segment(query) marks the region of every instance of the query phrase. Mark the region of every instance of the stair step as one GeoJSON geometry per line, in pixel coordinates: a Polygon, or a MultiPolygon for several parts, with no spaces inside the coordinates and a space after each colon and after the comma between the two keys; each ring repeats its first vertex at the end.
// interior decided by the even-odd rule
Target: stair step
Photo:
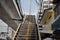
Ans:
{"type": "MultiPolygon", "coordinates": [[[[24,32],[20,33],[17,34],[19,35],[26,35],[26,32],[22,33],[24,32]]],[[[37,35],[37,33],[31,33],[30,31],[29,35],[37,35]]]]}
{"type": "MultiPolygon", "coordinates": [[[[19,37],[26,37],[26,35],[16,35],[19,37]]],[[[28,37],[36,36],[38,35],[28,35],[28,37]]]]}
{"type": "MultiPolygon", "coordinates": [[[[26,35],[27,32],[19,32],[18,35],[26,35]]],[[[37,35],[37,33],[33,32],[29,32],[29,35],[37,35]]]]}
{"type": "Polygon", "coordinates": [[[24,30],[25,29],[26,31],[27,27],[24,28],[23,26],[21,29],[20,27],[20,30],[24,30]]]}
{"type": "MultiPolygon", "coordinates": [[[[27,30],[22,30],[17,33],[20,33],[27,32],[27,30]]],[[[30,29],[30,33],[34,33],[33,32],[35,33],[34,29],[33,31],[31,30],[30,29]]]]}
{"type": "MultiPolygon", "coordinates": [[[[18,39],[25,39],[27,38],[23,36],[21,37],[15,37],[18,39]]],[[[28,36],[28,39],[38,39],[34,37],[29,36],[31,37],[28,36]]]]}
{"type": "MultiPolygon", "coordinates": [[[[16,38],[16,40],[26,40],[26,37],[25,39],[23,38],[16,38]]],[[[28,38],[28,40],[37,40],[37,38],[28,38]]]]}

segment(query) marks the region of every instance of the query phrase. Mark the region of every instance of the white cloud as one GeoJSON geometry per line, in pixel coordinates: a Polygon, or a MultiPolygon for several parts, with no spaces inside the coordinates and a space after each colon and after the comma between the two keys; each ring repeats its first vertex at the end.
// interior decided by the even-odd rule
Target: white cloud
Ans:
{"type": "Polygon", "coordinates": [[[29,13],[27,12],[23,12],[23,15],[29,15],[29,13]]]}
{"type": "Polygon", "coordinates": [[[37,11],[35,11],[35,12],[30,14],[27,12],[23,12],[23,15],[36,15],[37,13],[37,11]]]}

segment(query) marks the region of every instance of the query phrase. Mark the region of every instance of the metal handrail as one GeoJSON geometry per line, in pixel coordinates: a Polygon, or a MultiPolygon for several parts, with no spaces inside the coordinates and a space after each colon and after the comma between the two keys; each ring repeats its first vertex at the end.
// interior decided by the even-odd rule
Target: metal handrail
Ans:
{"type": "Polygon", "coordinates": [[[41,35],[40,34],[38,24],[37,26],[38,33],[39,39],[40,40],[41,40],[41,35]]]}
{"type": "Polygon", "coordinates": [[[17,29],[15,33],[13,38],[11,39],[14,40],[15,39],[18,32],[21,27],[21,26],[25,21],[26,17],[25,15],[23,22],[19,24],[17,29]]]}

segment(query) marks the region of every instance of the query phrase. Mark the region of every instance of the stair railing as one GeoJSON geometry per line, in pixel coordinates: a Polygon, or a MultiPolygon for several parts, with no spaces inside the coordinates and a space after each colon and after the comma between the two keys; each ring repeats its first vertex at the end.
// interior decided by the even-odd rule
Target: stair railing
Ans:
{"type": "Polygon", "coordinates": [[[26,16],[24,16],[23,21],[22,23],[19,23],[18,27],[12,39],[13,40],[15,40],[16,36],[18,32],[21,27],[21,25],[25,22],[26,16]]]}

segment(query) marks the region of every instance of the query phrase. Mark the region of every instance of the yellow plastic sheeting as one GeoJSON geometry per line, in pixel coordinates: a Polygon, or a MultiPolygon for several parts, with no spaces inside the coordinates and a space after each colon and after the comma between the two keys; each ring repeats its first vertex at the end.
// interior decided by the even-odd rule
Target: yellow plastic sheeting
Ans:
{"type": "Polygon", "coordinates": [[[43,24],[47,24],[52,20],[53,22],[54,18],[54,13],[53,9],[48,10],[46,13],[45,12],[43,18],[41,22],[43,24]]]}
{"type": "Polygon", "coordinates": [[[47,25],[47,29],[50,30],[51,30],[51,22],[55,21],[54,20],[54,10],[52,9],[49,10],[48,9],[46,13],[45,13],[41,22],[41,24],[46,25],[47,25]]]}

